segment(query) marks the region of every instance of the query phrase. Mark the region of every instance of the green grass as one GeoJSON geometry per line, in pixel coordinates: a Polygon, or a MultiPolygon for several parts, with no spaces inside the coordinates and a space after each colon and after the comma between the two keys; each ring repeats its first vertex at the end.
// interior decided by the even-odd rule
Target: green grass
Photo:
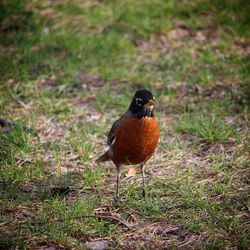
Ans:
{"type": "Polygon", "coordinates": [[[0,248],[9,249],[16,247],[22,249],[32,249],[42,247],[55,247],[87,249],[87,242],[102,241],[110,248],[153,249],[174,249],[183,246],[201,249],[248,248],[250,235],[248,224],[249,214],[249,190],[248,186],[249,170],[248,144],[249,132],[249,88],[250,84],[249,57],[249,3],[240,0],[224,1],[162,1],[158,0],[126,1],[39,1],[3,1],[0,5],[0,117],[16,122],[16,126],[0,129],[0,248]],[[126,177],[127,168],[122,169],[121,193],[123,201],[119,204],[114,201],[115,187],[115,169],[111,162],[97,166],[94,161],[105,149],[106,135],[113,121],[127,109],[134,91],[143,86],[152,90],[157,102],[156,114],[161,128],[161,138],[157,154],[147,163],[146,180],[147,199],[142,199],[141,175],[126,177]]]}
{"type": "Polygon", "coordinates": [[[206,116],[203,114],[198,114],[193,118],[186,115],[183,117],[179,124],[176,128],[177,132],[183,133],[192,134],[196,135],[200,142],[205,142],[211,144],[216,143],[216,142],[224,144],[229,142],[230,138],[235,137],[236,137],[236,132],[234,129],[234,127],[226,124],[226,121],[221,120],[218,116],[218,114],[216,118],[216,114],[212,116],[210,115],[206,116]]]}

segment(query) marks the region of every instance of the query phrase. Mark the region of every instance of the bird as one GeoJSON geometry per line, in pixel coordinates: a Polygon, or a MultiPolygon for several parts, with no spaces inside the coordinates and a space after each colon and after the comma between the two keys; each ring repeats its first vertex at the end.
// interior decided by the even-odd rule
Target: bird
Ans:
{"type": "Polygon", "coordinates": [[[112,161],[116,167],[116,199],[120,200],[120,187],[121,165],[134,165],[139,164],[142,176],[142,181],[143,189],[142,194],[144,198],[146,194],[145,189],[145,175],[144,168],[145,164],[155,152],[160,136],[160,131],[158,122],[154,115],[154,110],[155,100],[151,92],[146,89],[138,89],[135,93],[127,111],[118,119],[114,122],[108,134],[107,143],[109,147],[107,151],[98,158],[95,163],[99,163],[107,161],[112,161]]]}

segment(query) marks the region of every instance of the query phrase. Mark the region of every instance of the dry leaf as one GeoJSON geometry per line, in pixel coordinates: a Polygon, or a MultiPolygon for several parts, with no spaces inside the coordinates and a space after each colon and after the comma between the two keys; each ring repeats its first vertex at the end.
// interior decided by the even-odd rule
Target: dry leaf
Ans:
{"type": "Polygon", "coordinates": [[[84,154],[84,151],[82,147],[80,147],[78,151],[80,157],[81,155],[81,158],[84,154]]]}
{"type": "Polygon", "coordinates": [[[130,177],[133,176],[138,173],[138,169],[135,167],[131,167],[126,175],[126,177],[130,177]]]}

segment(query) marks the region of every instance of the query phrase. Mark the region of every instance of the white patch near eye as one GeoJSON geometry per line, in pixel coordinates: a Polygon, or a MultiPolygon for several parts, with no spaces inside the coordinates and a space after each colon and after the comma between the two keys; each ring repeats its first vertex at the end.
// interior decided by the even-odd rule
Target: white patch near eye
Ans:
{"type": "Polygon", "coordinates": [[[143,100],[140,98],[136,98],[136,103],[138,106],[142,106],[142,104],[143,100]]]}

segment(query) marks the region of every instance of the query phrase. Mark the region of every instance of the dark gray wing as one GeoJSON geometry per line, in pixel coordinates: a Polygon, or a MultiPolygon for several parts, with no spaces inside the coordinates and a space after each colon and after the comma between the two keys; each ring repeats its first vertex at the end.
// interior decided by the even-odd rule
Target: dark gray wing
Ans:
{"type": "Polygon", "coordinates": [[[120,118],[114,122],[108,134],[107,144],[110,145],[111,145],[115,137],[115,134],[117,129],[120,125],[122,121],[123,117],[120,118]]]}
{"type": "Polygon", "coordinates": [[[115,121],[110,130],[108,134],[107,144],[110,146],[112,143],[115,137],[116,132],[117,128],[121,125],[122,121],[126,118],[128,118],[132,116],[130,111],[127,111],[126,113],[117,120],[115,121]]]}

